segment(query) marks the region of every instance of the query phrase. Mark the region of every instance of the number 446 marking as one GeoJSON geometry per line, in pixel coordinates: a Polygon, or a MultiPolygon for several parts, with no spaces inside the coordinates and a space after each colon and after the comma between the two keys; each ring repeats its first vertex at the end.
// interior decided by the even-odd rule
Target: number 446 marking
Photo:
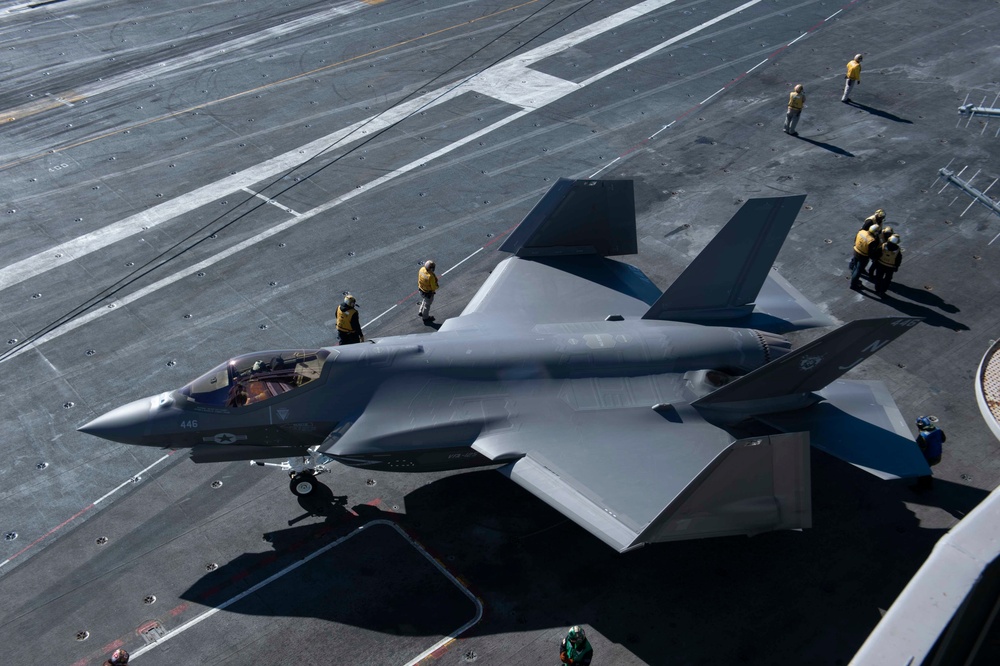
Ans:
{"type": "Polygon", "coordinates": [[[180,426],[181,428],[185,429],[198,428],[198,421],[195,419],[189,420],[181,421],[180,426]]]}

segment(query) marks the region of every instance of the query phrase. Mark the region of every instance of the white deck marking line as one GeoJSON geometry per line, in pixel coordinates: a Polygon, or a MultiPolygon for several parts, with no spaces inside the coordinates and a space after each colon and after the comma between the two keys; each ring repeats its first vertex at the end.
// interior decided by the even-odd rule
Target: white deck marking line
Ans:
{"type": "Polygon", "coordinates": [[[362,329],[367,327],[397,307],[398,307],[398,304],[395,304],[388,309],[362,325],[362,329]]]}
{"type": "Polygon", "coordinates": [[[757,4],[763,0],[750,0],[742,5],[715,17],[657,45],[583,81],[578,84],[581,88],[608,76],[666,48],[727,18],[757,4]]]}
{"type": "Polygon", "coordinates": [[[668,124],[664,126],[659,130],[650,136],[649,139],[655,138],[658,134],[664,131],[676,123],[676,119],[668,124]]]}
{"type": "Polygon", "coordinates": [[[593,178],[600,173],[610,167],[615,163],[621,159],[621,156],[617,157],[606,165],[589,176],[589,178],[593,178]]]}
{"type": "Polygon", "coordinates": [[[61,336],[109,313],[118,311],[123,307],[195,273],[202,271],[216,263],[278,234],[304,221],[331,209],[400,176],[425,165],[429,161],[453,151],[530,113],[526,110],[514,114],[399,168],[323,204],[303,213],[299,216],[273,226],[227,249],[222,250],[210,257],[92,311],[73,319],[6,356],[0,363],[7,362],[27,351],[61,336]]]}
{"type": "Polygon", "coordinates": [[[676,1],[672,0],[649,0],[489,68],[456,86],[446,86],[398,105],[378,116],[373,116],[227,177],[203,186],[139,213],[38,253],[0,269],[0,291],[143,231],[143,227],[152,228],[219,199],[230,193],[294,168],[334,146],[343,147],[342,141],[358,141],[405,118],[418,110],[442,104],[464,93],[478,92],[532,111],[601,79],[761,1],[753,0],[689,30],[621,63],[577,84],[531,70],[528,65],[567,49],[676,1]],[[511,99],[515,93],[523,96],[511,99]]]}
{"type": "Polygon", "coordinates": [[[473,602],[476,608],[476,614],[473,620],[452,632],[444,641],[449,642],[475,624],[481,619],[483,611],[482,603],[455,577],[429,554],[424,548],[393,522],[386,520],[374,520],[301,559],[237,595],[168,632],[162,637],[132,653],[130,658],[135,659],[234,604],[294,570],[347,541],[372,526],[385,525],[393,528],[412,546],[432,563],[473,602]]]}
{"type": "Polygon", "coordinates": [[[242,187],[242,191],[246,192],[292,215],[298,217],[302,215],[296,211],[277,202],[276,200],[269,198],[262,194],[254,191],[246,187],[242,187]]]}
{"type": "Polygon", "coordinates": [[[454,641],[462,634],[480,621],[483,615],[483,606],[481,601],[447,569],[416,542],[413,538],[394,523],[389,523],[399,531],[408,542],[415,548],[472,601],[476,609],[476,614],[471,620],[459,628],[451,632],[448,636],[441,640],[407,663],[406,666],[414,666],[443,647],[454,641]]]}
{"type": "Polygon", "coordinates": [[[114,494],[119,490],[132,483],[132,478],[139,477],[150,470],[157,465],[168,458],[171,455],[169,454],[163,456],[139,472],[133,475],[126,481],[122,483],[112,490],[93,502],[93,505],[97,505],[114,494]]]}
{"type": "Polygon", "coordinates": [[[36,539],[9,558],[0,563],[0,569],[12,560],[33,547],[50,536],[63,527],[89,511],[116,492],[130,483],[132,479],[145,473],[173,454],[166,454],[156,461],[142,470],[132,475],[129,479],[118,486],[114,489],[97,500],[89,504],[72,516],[36,539]]]}
{"type": "Polygon", "coordinates": [[[699,105],[703,105],[704,104],[717,95],[725,90],[725,87],[723,87],[705,99],[700,102],[699,105]]]}
{"type": "Polygon", "coordinates": [[[824,20],[824,21],[828,21],[836,16],[844,10],[840,9],[829,16],[825,19],[824,20]]]}
{"type": "MultiPolygon", "coordinates": [[[[170,59],[153,63],[73,90],[77,98],[91,98],[97,95],[107,93],[149,79],[154,79],[168,73],[187,68],[209,59],[298,31],[315,27],[329,21],[367,8],[363,3],[345,3],[339,6],[270,27],[253,34],[231,40],[170,59]]],[[[5,110],[3,114],[17,116],[19,108],[5,110]]]]}
{"type": "Polygon", "coordinates": [[[806,36],[807,36],[808,33],[802,33],[801,35],[792,41],[787,44],[786,46],[790,46],[792,45],[806,36]]]}
{"type": "Polygon", "coordinates": [[[750,73],[759,67],[768,62],[769,58],[766,58],[753,67],[746,71],[746,75],[750,73]]]}
{"type": "Polygon", "coordinates": [[[447,270],[442,273],[442,277],[450,272],[473,257],[480,252],[485,248],[481,247],[469,255],[447,270]]]}
{"type": "Polygon", "coordinates": [[[58,102],[68,107],[72,107],[76,106],[73,103],[69,102],[61,97],[55,96],[49,93],[45,93],[45,96],[58,102]]]}
{"type": "MultiPolygon", "coordinates": [[[[287,160],[292,167],[302,160],[301,154],[312,147],[315,153],[321,152],[329,143],[329,136],[308,144],[306,148],[293,150],[245,171],[203,187],[137,215],[63,244],[63,258],[55,258],[49,251],[12,264],[0,271],[0,290],[46,271],[50,268],[109,244],[107,238],[116,234],[123,239],[141,230],[140,224],[154,226],[172,218],[171,211],[182,206],[175,202],[200,197],[206,204],[219,196],[261,180],[264,170],[287,160]],[[43,257],[47,266],[32,266],[43,257]],[[159,208],[160,214],[150,215],[159,208]],[[129,223],[136,229],[128,230],[129,223]],[[115,232],[108,232],[114,226],[115,232]]],[[[541,106],[525,108],[484,128],[325,203],[264,231],[190,267],[177,272],[103,307],[71,320],[5,357],[0,363],[5,362],[102,316],[231,256],[359,195],[375,188],[523,117],[541,106]]],[[[593,76],[577,86],[573,90],[589,85],[688,36],[692,35],[762,1],[751,0],[736,8],[707,21],[644,52],[593,76]]],[[[393,108],[396,113],[411,105],[440,103],[465,90],[465,82],[431,102],[422,101],[432,93],[393,108]]],[[[491,76],[501,73],[519,77],[524,75],[522,71],[509,72],[490,67],[475,78],[478,84],[487,83],[491,76]]],[[[620,14],[632,14],[639,6],[656,5],[648,10],[669,4],[675,0],[650,0],[620,14]]],[[[573,91],[564,89],[561,95],[548,99],[547,104],[573,91]]],[[[384,114],[377,120],[382,123],[388,114],[384,114]]],[[[618,24],[611,24],[604,29],[610,30],[618,24]]],[[[533,50],[523,55],[532,57],[533,50]]],[[[349,129],[336,134],[348,134],[349,129]]],[[[549,44],[535,50],[547,49],[549,44]]]]}

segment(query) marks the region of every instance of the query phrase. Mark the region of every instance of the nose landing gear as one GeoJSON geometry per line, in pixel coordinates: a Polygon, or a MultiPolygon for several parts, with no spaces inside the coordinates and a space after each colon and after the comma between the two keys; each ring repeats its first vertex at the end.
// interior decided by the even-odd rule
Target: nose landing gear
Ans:
{"type": "Polygon", "coordinates": [[[293,494],[299,497],[307,496],[314,492],[317,484],[316,476],[330,471],[325,465],[333,460],[324,454],[320,453],[315,449],[310,449],[308,456],[288,460],[282,463],[270,463],[251,460],[250,465],[278,468],[288,473],[290,478],[289,488],[293,494]]]}

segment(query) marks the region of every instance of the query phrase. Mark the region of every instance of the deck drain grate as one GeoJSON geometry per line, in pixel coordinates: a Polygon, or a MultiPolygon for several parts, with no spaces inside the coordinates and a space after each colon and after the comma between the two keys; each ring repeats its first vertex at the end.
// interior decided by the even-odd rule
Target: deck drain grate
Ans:
{"type": "Polygon", "coordinates": [[[154,643],[167,635],[166,630],[158,623],[154,621],[140,628],[139,633],[147,645],[154,643]]]}
{"type": "Polygon", "coordinates": [[[101,536],[96,539],[95,542],[98,545],[104,545],[108,543],[109,539],[105,536],[101,536]]]}
{"type": "Polygon", "coordinates": [[[88,639],[90,635],[88,631],[83,630],[76,633],[75,639],[78,641],[84,641],[88,639]]]}
{"type": "Polygon", "coordinates": [[[156,600],[156,596],[154,595],[148,595],[143,598],[143,603],[147,605],[155,604],[156,600]]]}
{"type": "Polygon", "coordinates": [[[15,541],[18,537],[18,533],[15,531],[9,531],[4,534],[4,541],[15,541]]]}

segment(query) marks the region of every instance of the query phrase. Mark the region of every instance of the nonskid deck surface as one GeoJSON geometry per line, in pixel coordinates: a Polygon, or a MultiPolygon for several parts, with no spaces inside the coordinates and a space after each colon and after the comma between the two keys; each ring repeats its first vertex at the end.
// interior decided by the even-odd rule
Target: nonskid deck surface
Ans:
{"type": "Polygon", "coordinates": [[[8,2],[0,11],[7,64],[2,104],[0,315],[2,462],[0,466],[0,635],[12,661],[98,665],[119,642],[147,663],[202,659],[234,664],[293,657],[306,663],[406,663],[476,618],[477,605],[419,549],[424,549],[484,605],[484,617],[435,654],[453,662],[537,663],[553,659],[566,627],[583,623],[604,663],[846,663],[941,535],[998,483],[997,444],[981,420],[972,393],[974,369],[996,335],[998,221],[958,191],[931,184],[949,162],[983,189],[998,175],[998,123],[959,120],[958,105],[996,95],[995,6],[972,2],[646,2],[270,3],[139,5],[68,0],[34,8],[8,2]],[[906,418],[936,413],[949,437],[933,493],[914,496],[903,482],[883,482],[817,452],[813,456],[814,528],[804,532],[674,543],[620,556],[490,469],[463,474],[403,475],[334,467],[319,498],[295,499],[283,474],[241,463],[194,465],[183,454],[115,445],[75,432],[77,426],[117,405],[175,388],[232,356],[259,349],[313,348],[334,343],[334,307],[345,290],[357,295],[368,337],[429,331],[416,316],[415,270],[427,257],[437,260],[442,286],[433,310],[440,322],[459,313],[501,258],[495,246],[558,177],[634,179],[641,253],[627,259],[665,288],[747,197],[809,194],[775,266],[806,296],[841,321],[900,313],[926,321],[848,375],[885,381],[906,418]],[[847,259],[860,219],[883,207],[907,254],[886,299],[848,290],[847,259]],[[796,139],[781,132],[787,93],[798,82],[808,96],[796,139]],[[857,51],[866,54],[854,106],[839,102],[844,65],[857,51]],[[325,546],[330,549],[234,602],[236,597],[325,546]]]}

